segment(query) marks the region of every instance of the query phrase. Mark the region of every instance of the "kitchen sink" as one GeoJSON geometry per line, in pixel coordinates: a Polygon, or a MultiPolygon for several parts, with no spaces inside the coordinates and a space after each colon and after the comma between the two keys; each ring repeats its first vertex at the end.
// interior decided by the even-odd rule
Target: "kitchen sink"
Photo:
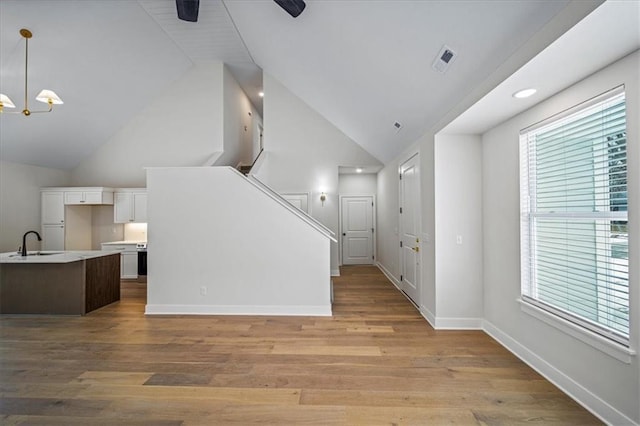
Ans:
{"type": "MultiPolygon", "coordinates": [[[[34,252],[36,253],[30,252],[32,253],[28,253],[28,256],[45,256],[61,254],[64,252],[34,252]]],[[[15,254],[8,256],[10,257],[22,257],[21,254],[17,253],[15,254]]]]}

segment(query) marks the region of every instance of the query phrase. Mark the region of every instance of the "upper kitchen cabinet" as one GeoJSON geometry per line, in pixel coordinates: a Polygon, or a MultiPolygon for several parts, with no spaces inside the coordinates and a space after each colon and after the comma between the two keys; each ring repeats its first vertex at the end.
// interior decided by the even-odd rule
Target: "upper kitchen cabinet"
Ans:
{"type": "Polygon", "coordinates": [[[64,192],[64,203],[67,205],[110,205],[114,204],[114,194],[112,188],[107,188],[98,187],[94,188],[67,188],[64,192]]]}
{"type": "Polygon", "coordinates": [[[63,224],[65,211],[64,208],[64,192],[52,190],[41,190],[41,223],[46,224],[63,224]]]}
{"type": "Polygon", "coordinates": [[[147,194],[145,188],[122,188],[116,190],[114,197],[114,223],[147,223],[147,194]]]}

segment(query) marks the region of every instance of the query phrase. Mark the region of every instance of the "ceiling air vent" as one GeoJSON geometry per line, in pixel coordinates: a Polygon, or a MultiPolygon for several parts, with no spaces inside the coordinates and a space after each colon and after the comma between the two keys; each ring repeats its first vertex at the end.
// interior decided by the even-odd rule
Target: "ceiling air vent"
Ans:
{"type": "Polygon", "coordinates": [[[433,69],[441,73],[445,73],[450,65],[453,63],[457,55],[452,49],[445,45],[444,45],[435,59],[432,65],[433,69]]]}

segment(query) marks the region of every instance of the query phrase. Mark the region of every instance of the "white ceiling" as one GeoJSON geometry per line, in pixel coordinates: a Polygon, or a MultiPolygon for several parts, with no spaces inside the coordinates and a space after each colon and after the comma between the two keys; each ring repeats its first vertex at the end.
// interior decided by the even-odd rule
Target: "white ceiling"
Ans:
{"type": "Polygon", "coordinates": [[[381,161],[388,162],[420,137],[563,9],[570,1],[510,1],[472,0],[448,1],[393,0],[335,1],[307,0],[307,9],[295,20],[271,1],[200,0],[199,23],[180,22],[175,15],[175,0],[0,0],[0,90],[22,107],[24,43],[17,31],[23,27],[31,29],[29,79],[31,100],[41,88],[53,88],[66,102],[52,113],[28,117],[0,115],[0,159],[70,170],[105,142],[166,87],[195,63],[217,60],[227,62],[249,97],[260,107],[261,67],[381,161]],[[445,43],[459,54],[445,75],[431,70],[431,62],[445,43]],[[393,126],[395,120],[404,125],[399,132],[393,126]]]}
{"type": "Polygon", "coordinates": [[[478,84],[482,81],[566,5],[568,1],[481,1],[475,0],[433,1],[307,1],[307,7],[297,19],[293,19],[269,1],[228,1],[227,6],[254,59],[263,70],[273,76],[369,152],[384,163],[392,159],[421,136],[478,84]],[[430,68],[433,61],[445,43],[459,54],[445,75],[430,68]],[[400,122],[404,127],[397,133],[394,121],[400,122]]]}
{"type": "Polygon", "coordinates": [[[158,92],[175,80],[192,66],[192,62],[145,11],[137,2],[121,1],[61,1],[1,0],[0,5],[0,90],[14,101],[17,110],[22,109],[24,93],[24,41],[19,34],[19,28],[28,28],[34,33],[29,45],[29,107],[36,110],[47,106],[32,100],[43,87],[55,90],[65,103],[55,108],[52,113],[28,116],[0,114],[0,159],[24,163],[66,169],[72,168],[102,145],[135,114],[143,109],[158,92]]]}
{"type": "Polygon", "coordinates": [[[607,1],[586,17],[548,47],[442,130],[446,133],[481,134],[510,117],[527,109],[619,59],[640,48],[640,1],[607,1]],[[513,98],[513,93],[525,88],[534,88],[538,91],[532,97],[524,99],[513,98]]]}

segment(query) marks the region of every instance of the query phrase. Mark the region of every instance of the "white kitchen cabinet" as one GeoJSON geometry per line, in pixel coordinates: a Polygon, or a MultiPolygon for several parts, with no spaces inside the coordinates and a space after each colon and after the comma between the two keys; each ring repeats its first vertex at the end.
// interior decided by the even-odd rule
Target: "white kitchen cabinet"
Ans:
{"type": "Polygon", "coordinates": [[[41,235],[42,239],[41,250],[65,250],[65,215],[64,192],[56,190],[43,190],[41,193],[41,235]]]}
{"type": "Polygon", "coordinates": [[[142,189],[121,189],[114,193],[114,223],[147,223],[147,197],[146,190],[142,189]]]}
{"type": "Polygon", "coordinates": [[[42,239],[41,250],[46,251],[54,251],[61,250],[61,251],[65,249],[65,228],[63,224],[42,224],[42,239]]]}
{"type": "Polygon", "coordinates": [[[133,193],[133,212],[134,222],[143,223],[147,223],[147,196],[146,192],[142,193],[133,193]]]}
{"type": "Polygon", "coordinates": [[[114,201],[114,196],[113,191],[103,188],[69,188],[71,189],[64,192],[64,204],[69,205],[111,205],[114,201]]]}
{"type": "Polygon", "coordinates": [[[60,191],[41,191],[41,224],[55,224],[59,225],[64,223],[64,193],[60,191]]]}
{"type": "Polygon", "coordinates": [[[121,253],[120,271],[121,279],[135,279],[139,276],[137,275],[138,257],[136,244],[118,243],[115,244],[111,243],[102,243],[102,251],[120,251],[121,253]]]}
{"type": "Polygon", "coordinates": [[[134,253],[124,252],[121,258],[121,278],[126,279],[137,279],[138,254],[135,251],[134,253]]]}

